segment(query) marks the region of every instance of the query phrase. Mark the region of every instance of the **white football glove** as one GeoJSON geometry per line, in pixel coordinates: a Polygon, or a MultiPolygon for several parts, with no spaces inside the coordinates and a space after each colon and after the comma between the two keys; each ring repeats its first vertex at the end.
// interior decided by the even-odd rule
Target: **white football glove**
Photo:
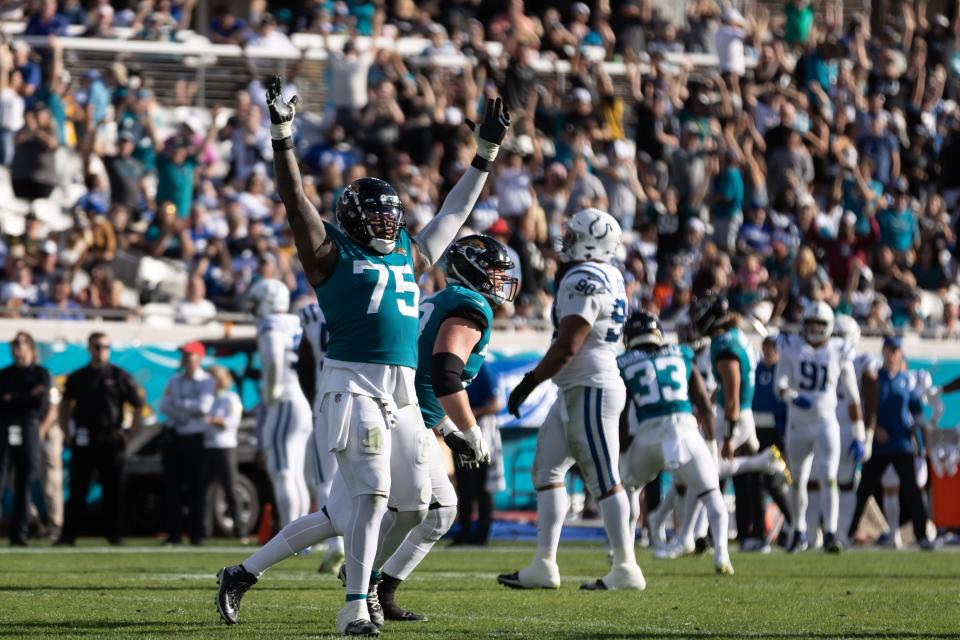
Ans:
{"type": "Polygon", "coordinates": [[[466,456],[463,456],[465,462],[475,465],[489,463],[491,458],[489,445],[486,442],[481,430],[477,424],[463,432],[463,436],[466,441],[472,450],[472,454],[468,460],[466,456]]]}

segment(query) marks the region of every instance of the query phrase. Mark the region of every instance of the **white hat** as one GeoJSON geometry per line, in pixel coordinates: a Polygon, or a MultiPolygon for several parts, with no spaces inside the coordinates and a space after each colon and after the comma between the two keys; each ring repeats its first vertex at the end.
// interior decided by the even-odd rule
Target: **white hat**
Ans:
{"type": "Polygon", "coordinates": [[[848,210],[842,215],[841,222],[848,225],[855,225],[857,218],[856,214],[853,212],[848,210]]]}
{"type": "Polygon", "coordinates": [[[704,234],[706,230],[706,226],[702,219],[695,217],[689,219],[687,224],[688,230],[694,230],[704,234]]]}
{"type": "Polygon", "coordinates": [[[574,101],[579,102],[592,102],[592,97],[589,91],[582,87],[578,87],[572,90],[571,96],[574,101]]]}
{"type": "Polygon", "coordinates": [[[583,2],[577,2],[572,5],[571,10],[571,14],[579,14],[589,16],[590,12],[589,6],[583,2]]]}
{"type": "Polygon", "coordinates": [[[46,254],[55,255],[58,253],[58,245],[55,241],[48,239],[42,243],[41,248],[41,252],[46,254]]]}

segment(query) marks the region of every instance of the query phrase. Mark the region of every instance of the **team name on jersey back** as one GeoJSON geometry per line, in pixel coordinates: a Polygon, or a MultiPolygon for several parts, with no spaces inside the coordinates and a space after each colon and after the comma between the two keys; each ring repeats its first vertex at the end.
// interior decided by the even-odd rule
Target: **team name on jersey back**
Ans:
{"type": "Polygon", "coordinates": [[[689,381],[694,365],[694,352],[686,345],[665,345],[655,350],[629,350],[617,358],[617,365],[626,386],[637,423],[653,418],[680,413],[693,413],[689,392],[689,381]]]}
{"type": "Polygon", "coordinates": [[[418,341],[419,359],[415,381],[417,397],[425,425],[429,428],[436,426],[443,418],[445,413],[433,390],[431,363],[434,348],[440,328],[444,321],[452,317],[461,317],[471,322],[481,330],[481,338],[474,347],[465,364],[461,379],[466,387],[477,375],[484,361],[489,342],[493,319],[492,309],[486,298],[477,292],[454,283],[448,283],[447,287],[420,302],[420,332],[418,341]]]}
{"type": "Polygon", "coordinates": [[[600,387],[622,384],[616,364],[616,357],[619,349],[627,311],[627,303],[623,276],[615,266],[606,263],[584,262],[573,265],[560,281],[554,301],[552,312],[555,334],[563,318],[569,315],[578,315],[591,323],[591,329],[577,354],[552,378],[559,387],[588,386],[600,387]]]}
{"type": "Polygon", "coordinates": [[[415,280],[411,240],[405,229],[400,230],[396,248],[393,253],[384,256],[354,242],[332,225],[325,222],[326,230],[337,246],[337,265],[329,279],[314,289],[326,320],[329,333],[327,357],[339,361],[400,366],[416,369],[417,364],[417,350],[419,290],[415,280]]]}

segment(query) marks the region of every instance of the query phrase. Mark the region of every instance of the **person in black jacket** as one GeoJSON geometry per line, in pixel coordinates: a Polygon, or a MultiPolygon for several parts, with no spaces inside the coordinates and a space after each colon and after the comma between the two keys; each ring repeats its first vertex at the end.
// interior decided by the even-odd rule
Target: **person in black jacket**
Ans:
{"type": "Polygon", "coordinates": [[[71,423],[68,439],[72,452],[70,464],[70,495],[62,535],[56,544],[73,545],[84,514],[87,493],[93,472],[96,471],[103,489],[104,514],[103,529],[108,542],[113,545],[121,545],[122,511],[122,481],[125,457],[124,405],[132,406],[135,426],[139,424],[143,402],[137,385],[129,373],[109,363],[110,341],[104,333],[94,332],[88,337],[89,364],[73,373],[67,378],[60,407],[60,421],[66,430],[71,423]]]}
{"type": "Polygon", "coordinates": [[[30,486],[39,469],[40,455],[40,426],[48,411],[51,391],[51,377],[48,371],[37,364],[37,354],[34,339],[25,332],[18,332],[11,343],[11,348],[14,364],[0,370],[0,480],[4,477],[7,464],[14,468],[14,505],[8,534],[11,546],[28,546],[28,507],[30,486]]]}

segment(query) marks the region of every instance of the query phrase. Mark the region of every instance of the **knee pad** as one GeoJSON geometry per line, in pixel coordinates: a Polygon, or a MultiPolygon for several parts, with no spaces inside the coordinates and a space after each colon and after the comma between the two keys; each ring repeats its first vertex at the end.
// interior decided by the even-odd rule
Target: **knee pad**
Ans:
{"type": "Polygon", "coordinates": [[[423,523],[424,527],[428,530],[425,531],[424,540],[430,542],[435,542],[439,541],[452,525],[456,517],[457,511],[457,507],[441,506],[430,510],[423,523]]]}
{"type": "Polygon", "coordinates": [[[425,520],[429,512],[426,510],[421,510],[417,511],[394,511],[395,524],[393,525],[403,528],[407,531],[411,530],[425,520]]]}

